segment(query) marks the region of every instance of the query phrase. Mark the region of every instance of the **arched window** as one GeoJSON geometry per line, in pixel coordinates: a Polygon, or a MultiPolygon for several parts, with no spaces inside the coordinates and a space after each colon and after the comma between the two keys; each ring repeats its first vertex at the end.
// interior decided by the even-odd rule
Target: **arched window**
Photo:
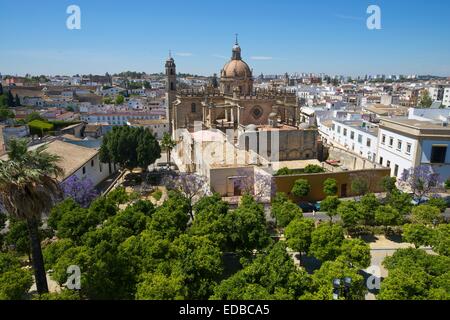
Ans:
{"type": "Polygon", "coordinates": [[[171,82],[170,85],[170,90],[173,90],[171,91],[175,90],[175,87],[173,82],[171,82]]]}
{"type": "Polygon", "coordinates": [[[174,69],[170,69],[170,75],[174,75],[174,69]]]}
{"type": "Polygon", "coordinates": [[[196,105],[197,104],[193,103],[191,105],[191,111],[192,113],[196,113],[196,105]]]}

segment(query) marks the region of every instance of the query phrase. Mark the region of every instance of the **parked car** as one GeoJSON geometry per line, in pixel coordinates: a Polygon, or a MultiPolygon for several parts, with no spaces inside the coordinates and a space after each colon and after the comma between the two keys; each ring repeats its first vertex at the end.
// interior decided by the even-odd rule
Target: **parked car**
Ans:
{"type": "Polygon", "coordinates": [[[297,205],[302,209],[302,211],[307,213],[315,211],[319,211],[320,209],[320,203],[304,202],[302,202],[297,205]]]}
{"type": "Polygon", "coordinates": [[[416,206],[427,203],[429,200],[429,198],[424,196],[425,197],[419,198],[413,198],[411,201],[412,204],[416,206]]]}

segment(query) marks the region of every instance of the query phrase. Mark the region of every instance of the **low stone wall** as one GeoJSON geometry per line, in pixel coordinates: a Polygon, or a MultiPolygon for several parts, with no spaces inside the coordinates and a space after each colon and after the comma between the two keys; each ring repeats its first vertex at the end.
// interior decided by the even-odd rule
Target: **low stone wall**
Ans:
{"type": "Polygon", "coordinates": [[[349,170],[359,170],[366,169],[381,168],[380,165],[362,157],[357,155],[337,146],[327,146],[328,154],[328,159],[336,160],[340,160],[340,164],[345,167],[349,170]]]}
{"type": "Polygon", "coordinates": [[[284,192],[294,201],[322,201],[326,196],[323,192],[323,184],[325,180],[329,178],[337,180],[338,190],[338,196],[345,197],[358,196],[351,191],[352,180],[359,178],[368,181],[369,192],[378,193],[384,191],[381,184],[383,178],[390,175],[390,169],[381,168],[379,169],[371,169],[347,171],[319,173],[315,174],[304,174],[284,176],[279,176],[273,177],[273,182],[275,185],[275,192],[284,192]],[[307,197],[299,198],[290,193],[295,182],[297,179],[307,179],[311,187],[311,191],[307,197]]]}

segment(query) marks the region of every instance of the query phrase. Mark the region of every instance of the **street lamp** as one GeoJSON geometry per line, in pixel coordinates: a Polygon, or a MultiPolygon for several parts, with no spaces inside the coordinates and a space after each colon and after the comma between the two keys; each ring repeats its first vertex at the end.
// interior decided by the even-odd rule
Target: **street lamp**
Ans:
{"type": "Polygon", "coordinates": [[[334,300],[338,300],[340,291],[340,287],[341,281],[340,279],[334,279],[333,282],[333,288],[334,286],[333,293],[333,298],[334,300]]]}
{"type": "Polygon", "coordinates": [[[350,277],[346,277],[342,279],[337,278],[333,279],[333,298],[334,300],[338,300],[341,294],[342,296],[343,294],[344,299],[350,299],[350,291],[352,279],[350,277]],[[343,282],[343,287],[341,286],[341,282],[343,282]]]}

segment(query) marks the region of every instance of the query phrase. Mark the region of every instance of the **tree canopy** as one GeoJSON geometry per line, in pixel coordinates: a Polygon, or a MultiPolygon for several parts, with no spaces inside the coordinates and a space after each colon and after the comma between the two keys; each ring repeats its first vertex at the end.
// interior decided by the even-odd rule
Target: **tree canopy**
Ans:
{"type": "Polygon", "coordinates": [[[146,170],[149,165],[154,163],[160,156],[161,150],[159,144],[151,132],[145,128],[139,127],[138,128],[126,126],[116,126],[103,137],[103,141],[100,150],[100,158],[103,163],[116,163],[125,168],[130,169],[138,167],[146,170]]]}

